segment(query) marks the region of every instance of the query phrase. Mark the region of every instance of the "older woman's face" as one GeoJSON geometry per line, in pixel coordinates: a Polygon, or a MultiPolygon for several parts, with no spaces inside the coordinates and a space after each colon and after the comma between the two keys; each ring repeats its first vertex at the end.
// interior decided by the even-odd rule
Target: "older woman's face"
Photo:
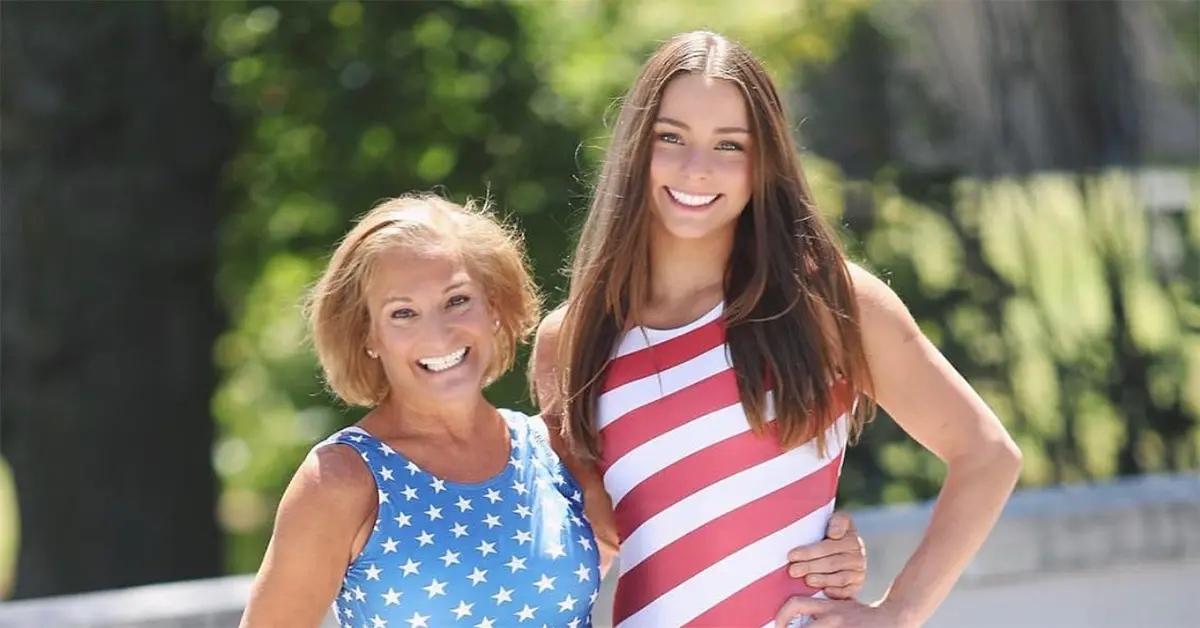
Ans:
{"type": "Polygon", "coordinates": [[[378,354],[393,392],[414,405],[430,405],[478,394],[483,386],[488,367],[493,358],[495,325],[483,288],[468,273],[458,256],[446,251],[421,253],[395,249],[379,255],[366,294],[372,329],[367,345],[378,354]]]}

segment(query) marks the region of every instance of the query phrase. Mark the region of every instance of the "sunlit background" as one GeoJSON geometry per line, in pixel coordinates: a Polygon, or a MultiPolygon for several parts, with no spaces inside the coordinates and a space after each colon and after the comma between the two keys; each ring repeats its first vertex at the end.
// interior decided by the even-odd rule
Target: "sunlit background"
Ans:
{"type": "MultiPolygon", "coordinates": [[[[0,420],[0,585],[10,596],[33,597],[253,571],[261,559],[281,490],[312,443],[358,417],[323,390],[297,305],[350,221],[380,199],[414,190],[439,190],[456,199],[487,197],[524,229],[537,276],[552,304],[563,298],[563,268],[620,96],[655,45],[676,32],[705,27],[741,40],[764,60],[788,98],[806,172],[852,257],[890,281],[932,339],[999,414],[1025,454],[1021,487],[1092,482],[1119,476],[1200,469],[1200,3],[1194,1],[1092,2],[705,1],[300,3],[2,3],[3,413],[0,420]]],[[[930,498],[940,485],[942,466],[881,415],[846,458],[840,501],[857,506],[930,498]]],[[[497,404],[531,409],[521,367],[488,391],[497,404]]]]}

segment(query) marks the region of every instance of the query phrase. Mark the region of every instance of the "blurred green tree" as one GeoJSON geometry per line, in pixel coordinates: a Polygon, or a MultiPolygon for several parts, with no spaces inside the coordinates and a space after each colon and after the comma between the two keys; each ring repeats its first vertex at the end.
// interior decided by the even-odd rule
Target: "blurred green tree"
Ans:
{"type": "MultiPolygon", "coordinates": [[[[203,27],[226,80],[219,93],[241,117],[242,149],[228,167],[230,214],[223,231],[219,290],[234,322],[215,347],[223,379],[212,406],[221,430],[213,461],[224,486],[218,510],[231,540],[227,563],[234,572],[254,569],[262,553],[276,501],[288,477],[312,442],[358,416],[323,393],[298,308],[302,295],[351,219],[381,198],[412,190],[440,188],[454,198],[489,195],[525,232],[538,278],[553,304],[562,299],[563,267],[618,98],[656,43],[679,31],[710,27],[748,43],[790,94],[806,79],[794,70],[832,65],[850,46],[879,45],[879,39],[854,34],[873,2],[743,2],[731,13],[726,2],[667,0],[653,3],[549,2],[502,4],[475,2],[284,4],[233,2],[183,6],[179,12],[203,27]]],[[[1040,484],[1159,469],[1197,467],[1200,372],[1195,265],[1200,242],[1196,203],[1171,214],[1186,261],[1168,274],[1156,271],[1147,234],[1157,229],[1137,191],[1136,175],[1116,169],[1081,177],[1062,174],[991,180],[955,176],[914,185],[864,141],[864,167],[844,176],[840,167],[808,152],[803,159],[823,210],[841,226],[852,255],[890,280],[927,332],[992,404],[1026,450],[1025,483],[1040,484]]],[[[941,476],[940,464],[882,418],[869,428],[845,467],[843,498],[854,504],[932,496],[941,476]]],[[[521,368],[488,391],[496,403],[529,407],[521,368]]]]}

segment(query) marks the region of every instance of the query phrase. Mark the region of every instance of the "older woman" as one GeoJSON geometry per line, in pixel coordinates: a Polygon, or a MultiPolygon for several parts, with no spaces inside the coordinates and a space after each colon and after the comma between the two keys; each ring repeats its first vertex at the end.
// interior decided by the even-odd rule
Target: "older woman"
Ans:
{"type": "MultiPolygon", "coordinates": [[[[311,295],[308,310],[314,344],[330,390],[346,403],[371,408],[357,424],[339,431],[315,447],[296,472],[281,501],[272,538],[253,587],[242,626],[316,626],[332,601],[340,625],[371,628],[458,625],[482,628],[525,624],[574,627],[588,624],[600,579],[599,544],[584,516],[582,491],[555,453],[542,419],[491,406],[481,390],[512,365],[516,346],[538,324],[539,298],[526,268],[519,237],[478,209],[426,194],[389,200],[369,211],[341,241],[311,295]]],[[[860,555],[837,573],[848,581],[861,581],[863,559],[860,555]]],[[[812,557],[831,554],[818,544],[812,557]]]]}
{"type": "Polygon", "coordinates": [[[515,235],[472,207],[461,207],[434,196],[411,196],[384,202],[365,215],[339,245],[310,299],[310,322],[317,352],[331,390],[346,403],[372,408],[362,420],[318,445],[299,468],[280,504],[275,529],[241,624],[245,626],[317,626],[331,601],[342,626],[501,626],[519,624],[586,625],[599,582],[598,553],[591,529],[582,518],[581,493],[550,448],[541,420],[491,406],[480,391],[513,363],[516,345],[537,323],[540,305],[515,235]]]}

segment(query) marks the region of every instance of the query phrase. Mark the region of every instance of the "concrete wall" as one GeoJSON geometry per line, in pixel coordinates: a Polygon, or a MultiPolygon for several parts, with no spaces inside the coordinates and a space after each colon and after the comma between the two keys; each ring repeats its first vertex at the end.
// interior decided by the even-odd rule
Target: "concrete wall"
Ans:
{"type": "MultiPolygon", "coordinates": [[[[1008,505],[998,526],[929,626],[1146,626],[1166,628],[1200,625],[1200,475],[1194,474],[1134,477],[1109,484],[1020,491],[1008,505]]],[[[165,584],[86,594],[0,604],[0,627],[199,628],[236,625],[251,582],[246,575],[199,581],[165,584]]],[[[864,600],[879,596],[918,543],[930,511],[930,504],[867,509],[854,513],[869,548],[869,577],[864,600]]],[[[598,626],[609,625],[610,577],[595,617],[598,626]]]]}

